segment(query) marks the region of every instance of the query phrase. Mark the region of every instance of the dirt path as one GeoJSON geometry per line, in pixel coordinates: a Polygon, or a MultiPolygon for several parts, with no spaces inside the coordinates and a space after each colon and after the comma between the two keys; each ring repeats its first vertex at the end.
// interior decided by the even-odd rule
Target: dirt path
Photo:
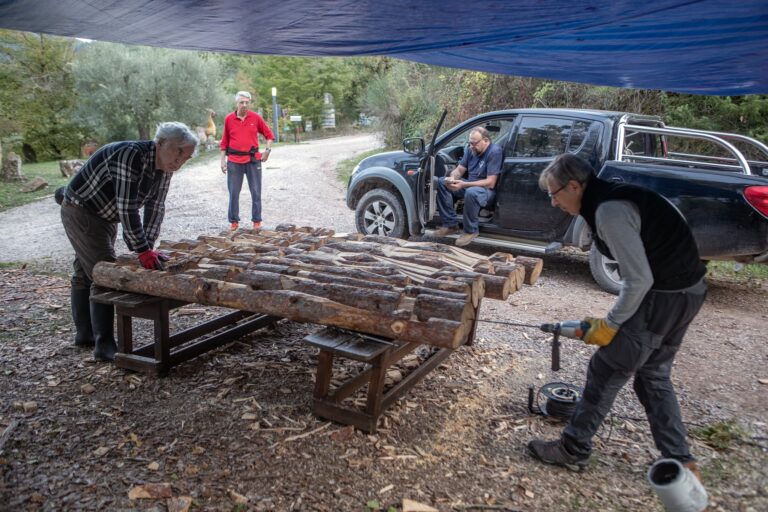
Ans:
{"type": "MultiPolygon", "coordinates": [[[[67,279],[16,269],[0,270],[0,510],[165,510],[166,500],[129,500],[128,490],[144,483],[170,483],[173,495],[191,497],[194,510],[323,511],[365,511],[371,500],[400,512],[405,497],[446,511],[662,511],[644,477],[649,465],[657,456],[642,409],[629,386],[621,392],[598,438],[589,472],[578,474],[536,463],[525,452],[525,443],[535,437],[556,437],[563,425],[529,413],[526,400],[528,386],[560,381],[581,385],[592,348],[571,339],[563,342],[561,372],[549,371],[550,337],[535,329],[481,322],[475,346],[461,348],[387,412],[376,435],[371,436],[312,416],[311,401],[316,352],[300,340],[317,326],[283,322],[274,330],[260,331],[175,368],[167,378],[156,379],[94,363],[87,353],[72,348],[67,279]]],[[[718,450],[692,434],[690,441],[712,499],[711,511],[757,512],[768,509],[767,341],[768,293],[764,283],[711,282],[706,304],[692,325],[676,361],[673,377],[685,419],[691,431],[733,420],[746,434],[718,450]]],[[[352,214],[343,204],[343,188],[332,175],[335,160],[375,146],[375,140],[355,137],[281,148],[266,170],[265,221],[269,224],[287,222],[352,230],[352,214]]],[[[591,279],[585,257],[577,254],[547,257],[541,280],[513,294],[507,302],[484,300],[481,319],[532,324],[604,314],[615,298],[600,291],[591,279]]],[[[186,170],[175,180],[164,238],[175,239],[219,231],[225,224],[226,190],[215,163],[186,170]]],[[[11,260],[6,252],[30,238],[7,226],[7,220],[47,216],[47,223],[28,224],[35,243],[23,249],[27,258],[69,264],[56,217],[47,205],[36,205],[0,214],[2,258],[11,260]]],[[[181,329],[218,314],[213,308],[191,307],[173,317],[174,327],[181,329]]],[[[137,336],[148,336],[149,325],[138,325],[137,336]]]]}
{"type": "MultiPolygon", "coordinates": [[[[277,146],[263,170],[263,219],[267,227],[286,222],[302,225],[326,226],[341,231],[354,231],[354,219],[344,202],[344,185],[335,178],[337,163],[358,154],[382,146],[381,141],[374,135],[361,135],[324,139],[302,143],[277,146]]],[[[228,195],[225,176],[220,172],[218,156],[184,168],[174,177],[167,202],[166,215],[160,238],[175,240],[183,238],[194,238],[201,233],[217,232],[227,227],[227,209],[228,195]]],[[[58,206],[51,197],[0,213],[0,262],[26,262],[58,271],[68,272],[71,266],[72,250],[61,225],[58,206]]],[[[245,224],[250,220],[250,195],[244,182],[240,200],[241,218],[245,224]]],[[[117,253],[127,251],[119,233],[117,253]]]]}

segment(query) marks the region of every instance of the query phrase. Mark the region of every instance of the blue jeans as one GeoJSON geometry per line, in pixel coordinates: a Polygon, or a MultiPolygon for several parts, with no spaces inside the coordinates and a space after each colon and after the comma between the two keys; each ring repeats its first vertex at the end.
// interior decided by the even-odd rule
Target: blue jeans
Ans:
{"type": "Polygon", "coordinates": [[[239,164],[227,161],[227,182],[229,194],[228,219],[230,223],[239,222],[239,198],[242,186],[244,175],[247,179],[248,185],[252,201],[252,210],[251,219],[254,223],[262,221],[261,212],[261,161],[243,164],[239,164]]]}
{"type": "Polygon", "coordinates": [[[442,220],[442,225],[448,227],[454,227],[458,225],[457,216],[454,207],[454,200],[464,198],[463,217],[463,229],[465,233],[479,233],[479,225],[478,220],[480,209],[492,203],[495,197],[495,191],[484,187],[472,187],[461,189],[455,192],[448,189],[444,182],[445,178],[440,178],[438,181],[436,198],[438,211],[442,220]]]}

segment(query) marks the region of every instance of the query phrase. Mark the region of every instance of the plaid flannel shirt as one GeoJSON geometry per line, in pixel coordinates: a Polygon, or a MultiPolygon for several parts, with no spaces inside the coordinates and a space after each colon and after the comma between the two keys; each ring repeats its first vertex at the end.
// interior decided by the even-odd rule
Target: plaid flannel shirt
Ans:
{"type": "Polygon", "coordinates": [[[71,181],[66,192],[67,199],[89,210],[108,222],[121,222],[123,229],[123,237],[129,249],[138,253],[153,248],[161,227],[165,211],[165,201],[173,173],[156,170],[156,144],[152,141],[128,141],[108,144],[96,151],[71,181]],[[143,223],[138,210],[143,207],[143,223]]]}

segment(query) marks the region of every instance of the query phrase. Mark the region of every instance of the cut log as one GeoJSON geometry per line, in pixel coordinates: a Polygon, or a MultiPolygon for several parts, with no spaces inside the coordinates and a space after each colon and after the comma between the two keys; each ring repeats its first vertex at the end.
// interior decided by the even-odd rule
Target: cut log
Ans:
{"type": "Polygon", "coordinates": [[[231,282],[249,285],[253,290],[291,290],[327,298],[338,303],[382,313],[390,313],[398,308],[401,296],[400,291],[378,290],[367,288],[361,288],[340,284],[324,283],[305,278],[260,271],[247,271],[234,276],[231,282]]]}
{"type": "MultiPolygon", "coordinates": [[[[428,294],[455,300],[460,300],[466,302],[468,301],[468,293],[464,292],[460,293],[415,285],[409,285],[404,288],[404,293],[408,296],[415,297],[421,294],[428,294]]],[[[467,290],[469,290],[469,286],[467,286],[467,290]]]]}
{"type": "MultiPolygon", "coordinates": [[[[494,262],[492,268],[493,272],[487,275],[494,275],[509,278],[510,280],[510,293],[513,293],[519,290],[523,284],[525,273],[525,268],[521,265],[500,263],[494,262]]],[[[487,267],[478,267],[477,269],[478,273],[486,274],[487,267]]]]}
{"type": "MultiPolygon", "coordinates": [[[[442,281],[456,285],[464,285],[469,286],[469,294],[471,297],[473,306],[477,308],[481,300],[485,295],[486,291],[485,282],[480,274],[474,274],[470,277],[466,272],[463,276],[456,276],[457,273],[450,273],[443,271],[440,275],[433,278],[425,279],[422,285],[426,287],[437,287],[436,281],[442,281]]],[[[450,288],[439,287],[438,289],[444,289],[449,290],[450,288]]]]}
{"type": "Polygon", "coordinates": [[[471,272],[460,272],[440,271],[432,277],[447,277],[456,280],[468,282],[472,282],[478,279],[484,282],[485,297],[498,300],[506,300],[511,292],[511,281],[508,277],[492,275],[487,275],[471,272]]]}
{"type": "Polygon", "coordinates": [[[520,256],[515,257],[515,263],[521,265],[525,268],[525,274],[524,283],[530,285],[535,284],[539,277],[543,268],[543,260],[539,258],[520,256]]]}
{"type": "Polygon", "coordinates": [[[497,252],[490,255],[487,259],[493,262],[506,263],[513,263],[515,258],[512,254],[503,252],[497,252]]]}
{"type": "Polygon", "coordinates": [[[471,268],[472,271],[484,274],[489,275],[495,274],[495,269],[494,264],[490,261],[482,260],[475,263],[471,268]]]}
{"type": "Polygon", "coordinates": [[[443,318],[460,322],[463,324],[471,322],[475,317],[475,309],[470,302],[460,300],[448,299],[435,295],[425,293],[417,296],[413,310],[417,318],[421,321],[426,321],[431,318],[443,318]]]}
{"type": "Polygon", "coordinates": [[[116,289],[208,305],[226,307],[281,317],[300,322],[309,322],[340,327],[397,340],[430,344],[441,347],[456,348],[465,342],[472,326],[460,322],[438,318],[430,318],[427,322],[382,317],[382,314],[342,304],[328,299],[290,290],[254,290],[246,284],[229,283],[184,275],[173,275],[166,272],[126,269],[107,262],[100,262],[93,269],[93,279],[96,284],[116,289]]]}
{"type": "Polygon", "coordinates": [[[522,265],[498,263],[494,262],[493,265],[495,275],[507,277],[511,279],[512,287],[511,294],[521,288],[524,282],[525,273],[525,269],[522,265]]]}

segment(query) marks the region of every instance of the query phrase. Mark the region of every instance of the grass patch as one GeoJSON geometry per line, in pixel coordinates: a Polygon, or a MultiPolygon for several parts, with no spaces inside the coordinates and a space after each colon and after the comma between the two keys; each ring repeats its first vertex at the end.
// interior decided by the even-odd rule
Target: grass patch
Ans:
{"type": "Polygon", "coordinates": [[[337,169],[337,179],[346,185],[348,182],[354,168],[360,161],[370,156],[386,151],[386,148],[378,148],[358,155],[350,159],[339,162],[337,169]]]}
{"type": "Polygon", "coordinates": [[[25,182],[0,182],[0,211],[19,206],[35,201],[43,197],[52,195],[57,188],[66,185],[70,179],[62,176],[59,168],[58,161],[51,161],[32,164],[23,164],[22,171],[28,179],[32,179],[36,177],[42,177],[48,182],[48,186],[40,190],[28,193],[24,193],[20,191],[25,182]]]}
{"type": "Polygon", "coordinates": [[[740,264],[735,262],[721,261],[710,261],[707,266],[708,268],[708,276],[714,278],[740,283],[745,283],[768,280],[768,265],[764,264],[740,264]]]}
{"type": "Polygon", "coordinates": [[[702,427],[693,427],[688,430],[691,436],[702,441],[708,445],[718,450],[726,450],[735,443],[746,439],[747,435],[746,431],[742,428],[733,420],[729,420],[702,427]]]}

